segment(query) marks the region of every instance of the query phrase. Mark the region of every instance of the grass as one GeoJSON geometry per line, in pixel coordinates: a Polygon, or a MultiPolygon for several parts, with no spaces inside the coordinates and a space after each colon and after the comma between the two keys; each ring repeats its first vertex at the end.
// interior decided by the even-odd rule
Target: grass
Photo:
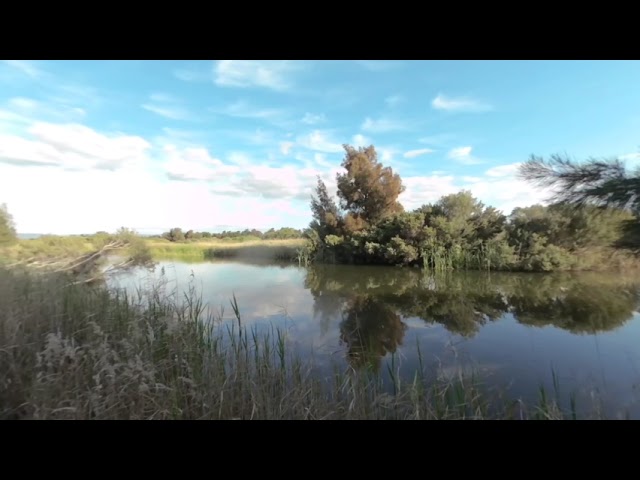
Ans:
{"type": "Polygon", "coordinates": [[[298,251],[306,244],[304,239],[278,240],[260,240],[237,242],[213,239],[211,240],[186,243],[175,243],[159,240],[146,240],[153,257],[159,259],[198,259],[203,260],[221,258],[265,259],[283,261],[292,261],[298,259],[298,251]]]}
{"type": "Polygon", "coordinates": [[[390,383],[381,377],[335,364],[332,375],[319,376],[311,358],[302,359],[290,346],[286,332],[275,328],[261,332],[243,325],[241,307],[234,298],[231,302],[233,316],[229,319],[208,309],[192,286],[182,297],[162,283],[132,296],[100,286],[69,285],[69,277],[61,274],[36,275],[26,270],[0,268],[0,419],[430,419],[541,418],[546,419],[577,418],[576,411],[562,412],[554,400],[542,390],[540,403],[529,408],[518,401],[506,401],[484,389],[476,377],[463,375],[426,381],[429,376],[422,367],[409,379],[401,377],[393,358],[387,373],[390,383]]]}

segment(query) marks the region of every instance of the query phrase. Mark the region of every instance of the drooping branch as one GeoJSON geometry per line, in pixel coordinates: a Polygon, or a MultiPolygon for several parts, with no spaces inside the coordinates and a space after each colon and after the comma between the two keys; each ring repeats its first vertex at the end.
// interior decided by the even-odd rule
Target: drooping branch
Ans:
{"type": "Polygon", "coordinates": [[[565,157],[554,155],[547,162],[539,157],[533,157],[521,166],[519,172],[519,177],[534,184],[544,187],[551,187],[554,191],[552,201],[578,206],[589,204],[600,206],[622,208],[632,210],[636,212],[640,209],[640,177],[628,174],[623,163],[619,160],[607,160],[590,159],[583,163],[576,163],[565,157]]]}

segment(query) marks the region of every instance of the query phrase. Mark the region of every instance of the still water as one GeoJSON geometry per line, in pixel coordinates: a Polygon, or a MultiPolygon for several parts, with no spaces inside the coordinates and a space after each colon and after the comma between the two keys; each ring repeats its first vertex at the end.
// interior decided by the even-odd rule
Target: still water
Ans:
{"type": "Polygon", "coordinates": [[[610,415],[623,410],[634,419],[640,416],[640,339],[640,280],[621,276],[588,273],[568,275],[485,273],[455,273],[435,277],[418,269],[356,266],[316,266],[308,268],[286,265],[223,262],[190,264],[172,261],[159,263],[154,273],[139,271],[113,280],[115,286],[130,289],[165,281],[168,289],[179,293],[193,286],[215,312],[224,308],[224,318],[232,322],[231,298],[235,293],[244,325],[259,328],[274,326],[286,329],[291,346],[301,355],[311,356],[320,369],[351,365],[355,368],[370,367],[384,372],[392,360],[409,379],[419,364],[419,349],[424,368],[442,375],[452,375],[461,368],[471,368],[480,375],[486,384],[508,391],[511,397],[535,402],[541,385],[553,392],[553,370],[563,403],[572,393],[584,404],[592,405],[594,393],[610,415]]]}

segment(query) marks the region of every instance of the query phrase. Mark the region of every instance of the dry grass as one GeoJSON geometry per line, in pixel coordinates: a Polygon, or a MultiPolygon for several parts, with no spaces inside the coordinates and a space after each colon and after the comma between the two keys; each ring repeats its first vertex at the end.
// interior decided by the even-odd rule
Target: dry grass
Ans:
{"type": "Polygon", "coordinates": [[[328,378],[316,375],[312,360],[299,358],[290,348],[285,332],[276,329],[262,333],[242,327],[240,307],[233,300],[234,317],[228,320],[217,319],[207,311],[193,288],[181,300],[162,283],[134,298],[101,287],[69,286],[67,276],[59,275],[35,276],[27,271],[0,269],[0,419],[472,419],[495,418],[571,418],[572,414],[564,414],[543,394],[540,404],[528,410],[519,402],[504,402],[497,396],[488,396],[473,377],[461,376],[428,382],[423,368],[407,381],[401,378],[392,363],[388,372],[392,383],[386,383],[379,377],[337,366],[333,375],[328,378]]]}

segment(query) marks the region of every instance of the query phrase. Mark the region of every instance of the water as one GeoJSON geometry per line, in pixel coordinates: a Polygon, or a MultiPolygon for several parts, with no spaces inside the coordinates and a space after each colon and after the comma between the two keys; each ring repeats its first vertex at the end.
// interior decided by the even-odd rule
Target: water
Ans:
{"type": "Polygon", "coordinates": [[[419,367],[418,346],[425,369],[442,375],[453,375],[462,367],[470,367],[480,374],[488,385],[508,390],[511,397],[537,401],[541,384],[553,395],[552,370],[557,375],[560,399],[564,404],[575,393],[580,405],[593,405],[594,392],[610,416],[624,409],[632,418],[640,418],[640,395],[635,394],[640,379],[640,281],[618,275],[588,274],[563,275],[486,273],[456,273],[435,277],[418,269],[354,266],[319,266],[304,268],[288,265],[262,265],[231,262],[199,263],[161,262],[153,274],[140,270],[113,280],[114,284],[127,289],[156,282],[162,277],[169,281],[168,288],[180,292],[194,285],[209,306],[219,312],[224,308],[224,321],[232,321],[231,297],[236,295],[244,325],[267,329],[272,325],[286,329],[292,346],[303,356],[312,355],[317,368],[329,370],[334,365],[372,368],[385,372],[394,355],[394,363],[408,377],[419,367]]]}

